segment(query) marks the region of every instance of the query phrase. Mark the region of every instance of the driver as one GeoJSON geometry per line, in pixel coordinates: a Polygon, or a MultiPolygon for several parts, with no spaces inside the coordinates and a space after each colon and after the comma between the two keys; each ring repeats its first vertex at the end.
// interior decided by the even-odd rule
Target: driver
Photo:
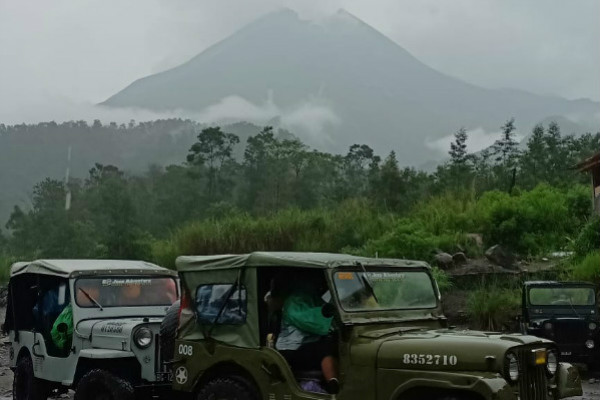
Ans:
{"type": "Polygon", "coordinates": [[[292,280],[282,275],[274,279],[273,286],[279,288],[278,293],[272,293],[283,299],[281,329],[276,341],[275,347],[295,370],[321,370],[325,379],[327,392],[334,393],[339,392],[338,363],[335,353],[335,347],[328,335],[331,328],[332,318],[327,318],[322,315],[321,307],[324,303],[315,287],[314,283],[299,279],[292,280]],[[294,283],[288,286],[289,281],[294,283]]]}

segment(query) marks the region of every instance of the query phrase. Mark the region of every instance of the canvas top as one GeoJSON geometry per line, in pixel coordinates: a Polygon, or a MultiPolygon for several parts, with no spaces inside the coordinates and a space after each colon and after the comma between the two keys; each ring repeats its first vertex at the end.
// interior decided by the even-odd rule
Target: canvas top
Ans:
{"type": "Polygon", "coordinates": [[[341,266],[360,265],[379,265],[403,267],[429,267],[427,263],[419,261],[392,259],[359,257],[345,254],[298,252],[254,252],[247,254],[232,254],[201,256],[179,256],[176,261],[177,270],[183,272],[225,269],[237,269],[243,267],[299,267],[323,269],[336,268],[341,266]]]}
{"type": "Polygon", "coordinates": [[[68,277],[79,275],[96,274],[159,274],[176,276],[175,272],[145,261],[123,260],[83,259],[44,259],[34,261],[14,263],[11,267],[11,277],[26,273],[30,273],[68,277]]]}

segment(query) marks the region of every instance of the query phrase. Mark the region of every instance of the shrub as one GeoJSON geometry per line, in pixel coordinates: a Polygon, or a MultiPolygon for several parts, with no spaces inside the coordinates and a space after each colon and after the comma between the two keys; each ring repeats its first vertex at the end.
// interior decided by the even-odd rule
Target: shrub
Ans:
{"type": "Polygon", "coordinates": [[[520,293],[518,289],[511,289],[483,287],[472,292],[469,296],[467,304],[468,312],[472,322],[476,324],[478,328],[492,331],[503,330],[505,326],[510,326],[513,318],[519,313],[520,305],[520,293]]]}
{"type": "Polygon", "coordinates": [[[453,285],[450,276],[444,271],[434,266],[432,269],[432,274],[438,285],[440,292],[444,292],[450,289],[453,285]]]}
{"type": "Polygon", "coordinates": [[[478,223],[474,220],[475,214],[473,212],[477,204],[475,196],[473,192],[466,191],[459,193],[449,192],[440,196],[434,197],[417,205],[413,211],[412,220],[418,220],[423,228],[434,235],[439,235],[445,232],[452,231],[468,232],[478,223]]]}
{"type": "Polygon", "coordinates": [[[455,250],[457,244],[464,244],[468,241],[464,234],[453,232],[442,233],[438,235],[433,234],[425,229],[419,222],[403,219],[398,221],[394,229],[377,239],[369,240],[362,248],[358,250],[359,254],[367,256],[373,256],[421,260],[431,261],[434,255],[437,250],[452,252],[455,250]]]}
{"type": "Polygon", "coordinates": [[[574,233],[580,222],[581,212],[579,203],[580,195],[577,189],[567,192],[542,184],[532,190],[513,197],[503,196],[493,192],[485,195],[481,202],[486,204],[482,214],[484,221],[483,233],[488,244],[501,244],[523,254],[536,255],[546,251],[564,249],[568,242],[568,236],[574,233]]]}
{"type": "Polygon", "coordinates": [[[594,216],[585,224],[573,244],[573,249],[577,257],[584,257],[589,253],[600,248],[600,216],[594,216]]]}
{"type": "Polygon", "coordinates": [[[9,256],[5,254],[0,254],[0,284],[6,284],[8,281],[10,277],[10,268],[12,264],[13,263],[17,261],[14,257],[9,256]]]}
{"type": "Polygon", "coordinates": [[[584,281],[589,281],[600,285],[600,251],[596,250],[596,251],[590,253],[586,256],[578,263],[576,264],[570,269],[568,277],[573,280],[584,281]]]}

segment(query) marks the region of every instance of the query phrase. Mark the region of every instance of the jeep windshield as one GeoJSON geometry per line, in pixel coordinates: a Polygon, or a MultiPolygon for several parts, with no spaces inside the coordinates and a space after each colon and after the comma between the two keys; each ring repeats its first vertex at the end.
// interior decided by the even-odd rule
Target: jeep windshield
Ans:
{"type": "Polygon", "coordinates": [[[170,305],[177,300],[177,284],[173,278],[167,277],[122,276],[124,277],[107,277],[79,278],[75,283],[75,299],[78,306],[85,308],[127,307],[150,306],[165,306],[170,305]]]}
{"type": "Polygon", "coordinates": [[[404,271],[400,272],[382,271],[339,271],[334,274],[335,289],[343,310],[351,312],[403,309],[418,309],[435,308],[437,304],[437,299],[433,281],[427,273],[422,271],[404,271]]]}
{"type": "Polygon", "coordinates": [[[529,291],[529,301],[531,305],[538,306],[595,306],[595,292],[593,288],[587,287],[560,287],[554,286],[552,287],[532,287],[529,291]]]}

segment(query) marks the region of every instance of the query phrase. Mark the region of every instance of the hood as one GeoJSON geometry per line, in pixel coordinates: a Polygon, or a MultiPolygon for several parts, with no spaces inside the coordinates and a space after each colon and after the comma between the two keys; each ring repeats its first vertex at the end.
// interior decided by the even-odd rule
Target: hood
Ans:
{"type": "Polygon", "coordinates": [[[131,349],[131,341],[132,335],[137,327],[143,325],[158,328],[163,318],[123,318],[119,319],[84,320],[77,325],[77,331],[79,335],[87,338],[91,342],[91,347],[96,348],[110,349],[127,351],[131,349]]]}
{"type": "MultiPolygon", "coordinates": [[[[517,334],[503,334],[477,331],[444,329],[445,330],[417,330],[394,334],[385,337],[379,348],[377,359],[378,368],[397,369],[451,370],[458,371],[501,371],[506,351],[519,346],[546,347],[553,345],[550,341],[532,336],[517,334]]],[[[382,332],[375,331],[365,334],[372,336],[382,332]]]]}

